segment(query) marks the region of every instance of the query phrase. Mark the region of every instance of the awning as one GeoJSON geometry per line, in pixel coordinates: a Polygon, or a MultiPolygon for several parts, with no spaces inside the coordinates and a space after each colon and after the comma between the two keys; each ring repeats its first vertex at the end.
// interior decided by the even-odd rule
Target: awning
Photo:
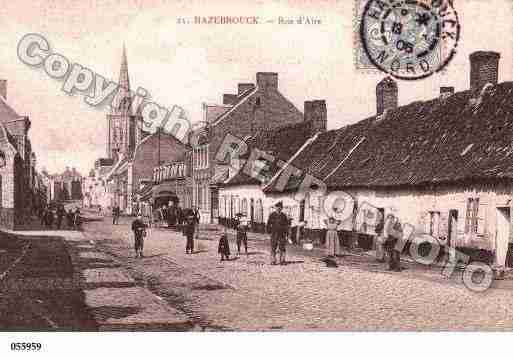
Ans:
{"type": "Polygon", "coordinates": [[[148,201],[152,196],[153,190],[152,192],[153,186],[152,184],[146,184],[142,189],[137,192],[138,195],[140,195],[140,200],[143,201],[148,201]]]}
{"type": "Polygon", "coordinates": [[[153,187],[152,192],[152,198],[154,199],[164,197],[177,197],[176,192],[176,185],[173,183],[162,183],[153,187]]]}

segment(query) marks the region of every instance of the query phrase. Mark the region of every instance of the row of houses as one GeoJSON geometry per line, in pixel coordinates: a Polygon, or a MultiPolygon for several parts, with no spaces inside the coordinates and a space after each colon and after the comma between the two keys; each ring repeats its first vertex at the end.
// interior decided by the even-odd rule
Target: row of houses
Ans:
{"type": "Polygon", "coordinates": [[[28,116],[21,115],[7,102],[7,80],[0,80],[0,228],[11,229],[17,229],[28,223],[33,211],[47,202],[47,187],[42,176],[36,170],[36,156],[32,149],[29,133],[31,122],[28,116]]]}
{"type": "MultiPolygon", "coordinates": [[[[375,234],[376,218],[385,218],[390,214],[398,218],[416,233],[432,235],[444,245],[462,248],[472,248],[490,252],[496,265],[509,265],[512,239],[513,157],[512,137],[513,133],[513,82],[498,83],[499,53],[478,51],[470,56],[470,89],[455,93],[452,87],[442,87],[438,98],[424,101],[418,101],[399,107],[397,102],[398,88],[394,80],[386,78],[376,86],[376,115],[335,130],[302,131],[294,127],[273,133],[263,141],[257,137],[245,141],[248,145],[272,156],[270,161],[264,156],[259,156],[259,177],[248,175],[248,171],[240,170],[226,181],[220,193],[223,218],[229,218],[239,211],[249,213],[250,218],[266,218],[275,202],[283,201],[286,211],[296,224],[306,222],[308,228],[314,231],[322,228],[328,212],[336,216],[340,203],[325,203],[332,193],[342,192],[342,206],[351,203],[350,217],[342,208],[338,212],[346,214],[340,229],[375,234]],[[362,213],[361,206],[378,213],[362,213]],[[279,160],[286,163],[278,167],[279,160]],[[330,206],[335,211],[325,211],[330,206]]],[[[320,118],[326,116],[324,103],[305,103],[305,127],[311,112],[320,118]]],[[[233,163],[235,169],[245,168],[239,163],[233,163]]]]}
{"type": "MultiPolygon", "coordinates": [[[[499,53],[478,51],[470,56],[470,89],[456,93],[453,87],[442,87],[438,98],[418,101],[398,107],[398,85],[388,76],[376,85],[376,114],[366,119],[354,118],[353,124],[334,130],[327,131],[328,115],[325,100],[306,100],[301,112],[279,90],[278,73],[256,73],[255,83],[238,83],[236,93],[223,95],[222,104],[203,104],[203,117],[183,142],[164,132],[127,134],[121,137],[134,138],[132,146],[128,140],[118,158],[106,159],[96,167],[99,191],[105,193],[109,205],[119,205],[129,215],[143,208],[155,208],[172,200],[184,207],[198,206],[203,222],[229,224],[237,213],[244,213],[252,224],[252,230],[261,230],[276,201],[282,201],[294,227],[303,226],[314,235],[321,235],[327,215],[345,215],[341,230],[375,234],[376,219],[392,214],[418,233],[426,233],[451,246],[473,248],[490,252],[498,265],[508,264],[511,236],[511,208],[513,167],[511,137],[513,129],[513,82],[498,83],[499,53]],[[326,203],[333,193],[344,193],[342,200],[326,203]]],[[[126,111],[126,117],[137,123],[137,116],[126,111]]],[[[127,131],[138,126],[124,125],[127,131]]],[[[122,69],[127,68],[124,54],[122,69]]],[[[119,77],[128,79],[128,74],[119,77]]]]}

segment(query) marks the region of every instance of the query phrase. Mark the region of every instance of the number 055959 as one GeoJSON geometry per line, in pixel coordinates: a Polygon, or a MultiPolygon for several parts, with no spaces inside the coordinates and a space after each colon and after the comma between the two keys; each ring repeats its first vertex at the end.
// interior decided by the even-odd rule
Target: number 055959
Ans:
{"type": "Polygon", "coordinates": [[[11,343],[11,350],[16,351],[38,351],[42,349],[42,347],[41,343],[32,343],[20,342],[14,343],[15,342],[11,343]]]}

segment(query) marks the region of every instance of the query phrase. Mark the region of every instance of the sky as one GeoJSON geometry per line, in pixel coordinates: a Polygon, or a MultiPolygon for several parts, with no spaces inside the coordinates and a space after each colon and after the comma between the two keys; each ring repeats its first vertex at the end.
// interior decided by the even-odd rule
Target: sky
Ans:
{"type": "MultiPolygon", "coordinates": [[[[51,173],[63,171],[66,166],[75,167],[84,175],[93,167],[95,158],[106,156],[107,107],[92,107],[84,102],[84,93],[69,95],[61,90],[63,82],[50,77],[42,70],[25,65],[17,57],[17,44],[26,33],[40,33],[50,42],[51,50],[114,81],[118,79],[122,48],[125,43],[132,90],[141,85],[150,92],[152,100],[171,109],[174,104],[183,107],[192,123],[202,119],[202,103],[220,103],[223,93],[236,93],[238,82],[254,82],[257,71],[270,71],[279,73],[279,90],[302,111],[304,100],[326,99],[328,113],[328,129],[335,129],[375,114],[375,86],[385,75],[381,73],[356,70],[353,61],[354,24],[354,0],[276,0],[272,1],[212,0],[165,1],[161,0],[18,0],[2,2],[0,9],[2,32],[0,39],[0,77],[8,80],[7,100],[20,115],[28,115],[31,121],[30,138],[38,159],[38,169],[46,168],[51,173]],[[194,20],[194,16],[257,16],[263,21],[276,20],[272,23],[255,25],[197,24],[178,24],[179,18],[194,20]],[[302,25],[277,24],[278,16],[292,19],[303,16],[319,19],[322,24],[302,25]]],[[[400,105],[436,97],[440,86],[454,86],[457,92],[469,88],[469,53],[478,50],[492,50],[501,53],[499,82],[513,80],[513,2],[509,0],[454,0],[462,28],[458,51],[444,73],[416,81],[398,81],[400,105]]]]}

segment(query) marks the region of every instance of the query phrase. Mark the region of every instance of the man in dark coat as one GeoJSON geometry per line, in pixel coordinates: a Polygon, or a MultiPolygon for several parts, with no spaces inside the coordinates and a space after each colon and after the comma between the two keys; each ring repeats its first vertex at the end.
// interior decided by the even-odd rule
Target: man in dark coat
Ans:
{"type": "Polygon", "coordinates": [[[194,248],[194,235],[196,224],[195,219],[193,214],[187,216],[184,227],[184,233],[186,237],[186,254],[193,254],[194,248]]]}
{"type": "Polygon", "coordinates": [[[142,216],[138,215],[136,219],[132,222],[131,228],[134,233],[134,244],[136,255],[135,254],[136,259],[137,257],[142,258],[143,256],[143,252],[144,238],[146,235],[146,225],[142,220],[142,216]]]}
{"type": "Polygon", "coordinates": [[[279,257],[280,265],[285,265],[286,235],[288,231],[288,226],[289,222],[287,217],[282,211],[283,206],[282,202],[278,202],[275,206],[275,211],[270,214],[267,223],[267,232],[271,234],[271,264],[274,265],[276,264],[276,252],[279,248],[279,257]]]}
{"type": "Polygon", "coordinates": [[[113,225],[118,224],[118,222],[120,214],[120,210],[119,206],[115,205],[112,209],[113,225]]]}
{"type": "Polygon", "coordinates": [[[197,207],[195,206],[193,206],[192,211],[194,217],[195,225],[195,231],[194,236],[197,240],[198,238],[199,233],[199,229],[200,217],[201,219],[200,213],[197,207]]]}
{"type": "Polygon", "coordinates": [[[63,204],[59,204],[57,208],[56,214],[57,216],[57,229],[60,229],[61,227],[63,218],[66,214],[66,212],[63,204]]]}
{"type": "Polygon", "coordinates": [[[386,228],[386,236],[385,247],[388,253],[389,259],[389,270],[394,271],[401,271],[400,258],[400,250],[396,248],[396,246],[399,240],[402,240],[403,232],[402,226],[398,218],[394,216],[390,215],[385,226],[386,228]]]}

